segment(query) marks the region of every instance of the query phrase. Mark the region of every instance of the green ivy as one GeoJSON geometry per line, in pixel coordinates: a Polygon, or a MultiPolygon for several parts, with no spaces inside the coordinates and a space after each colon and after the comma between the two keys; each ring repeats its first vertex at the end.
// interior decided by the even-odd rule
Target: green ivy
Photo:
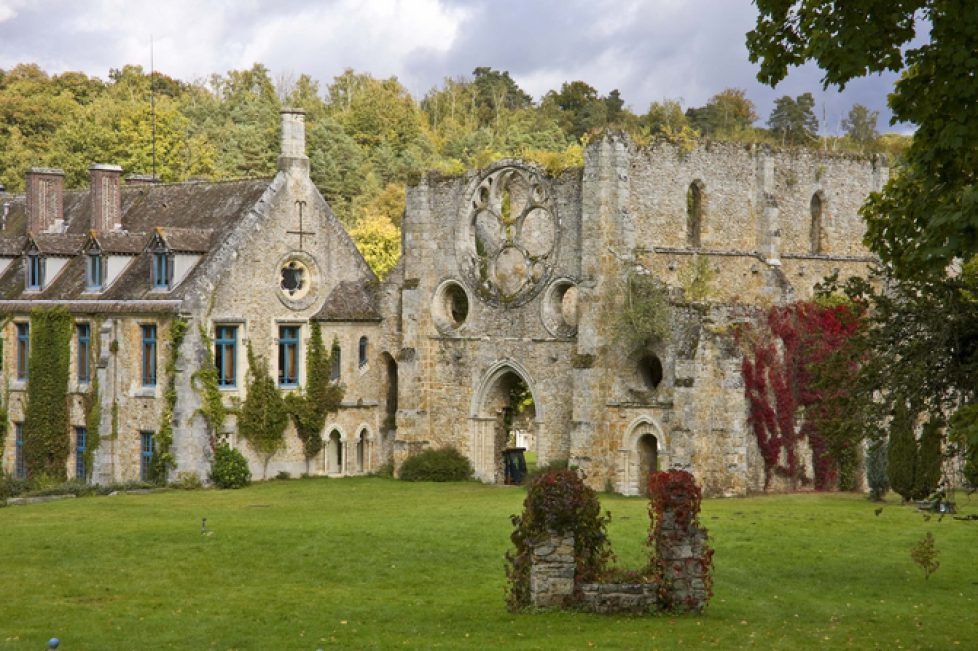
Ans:
{"type": "Polygon", "coordinates": [[[70,358],[70,342],[73,320],[66,308],[58,306],[52,309],[32,309],[30,315],[30,351],[28,366],[27,402],[24,423],[24,459],[28,475],[34,481],[56,480],[65,481],[67,477],[66,465],[70,450],[69,415],[67,395],[70,358]]]}
{"type": "Polygon", "coordinates": [[[274,381],[270,375],[267,361],[263,358],[255,356],[249,341],[247,348],[247,355],[249,364],[247,394],[238,418],[238,432],[263,459],[263,479],[267,472],[267,465],[273,455],[285,445],[284,434],[289,418],[287,407],[274,381]]]}
{"type": "Polygon", "coordinates": [[[224,437],[223,430],[228,411],[224,404],[219,385],[219,373],[214,361],[213,350],[213,342],[203,325],[199,325],[198,330],[205,352],[203,361],[197,371],[193,373],[191,380],[193,388],[201,398],[202,404],[194,413],[203,417],[208,426],[211,449],[215,450],[224,437]]]}
{"type": "Polygon", "coordinates": [[[307,461],[317,455],[323,448],[322,431],[325,425],[328,414],[336,412],[344,394],[344,387],[337,382],[331,381],[332,357],[325,347],[319,322],[312,322],[310,339],[307,345],[306,364],[306,391],[297,391],[287,395],[285,399],[286,405],[296,427],[297,434],[303,444],[304,454],[307,461]]]}
{"type": "Polygon", "coordinates": [[[89,367],[91,374],[90,391],[83,397],[83,407],[85,414],[85,421],[87,437],[86,448],[83,459],[86,471],[86,477],[92,477],[94,455],[100,445],[101,439],[100,425],[101,421],[101,399],[97,368],[97,361],[100,355],[100,344],[101,340],[98,334],[101,328],[101,320],[96,320],[92,326],[92,339],[94,345],[89,346],[89,367]]]}
{"type": "Polygon", "coordinates": [[[645,346],[653,342],[666,340],[669,334],[671,308],[665,287],[651,275],[633,272],[628,274],[620,290],[623,296],[620,311],[613,323],[613,327],[616,337],[628,348],[645,346]]]}
{"type": "Polygon", "coordinates": [[[180,348],[189,326],[185,319],[178,317],[170,325],[166,342],[168,355],[164,369],[165,379],[164,402],[159,431],[155,435],[155,447],[153,456],[151,472],[153,481],[158,484],[165,484],[168,472],[175,464],[171,450],[173,435],[173,415],[177,399],[176,382],[176,369],[180,348]]]}

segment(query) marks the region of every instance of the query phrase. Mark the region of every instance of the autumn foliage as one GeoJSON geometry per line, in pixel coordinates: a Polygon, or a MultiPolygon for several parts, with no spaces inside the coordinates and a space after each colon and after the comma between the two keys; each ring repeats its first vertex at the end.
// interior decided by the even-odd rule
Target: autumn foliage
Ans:
{"type": "Polygon", "coordinates": [[[793,486],[806,481],[803,459],[799,459],[798,443],[807,438],[811,449],[815,488],[831,489],[836,483],[839,459],[854,443],[834,434],[838,432],[837,424],[845,419],[845,393],[858,371],[857,356],[847,348],[863,322],[863,309],[852,303],[825,304],[811,301],[771,307],[761,325],[742,328],[740,338],[744,351],[742,368],[749,411],[749,420],[764,462],[766,488],[773,474],[787,478],[793,486]]]}

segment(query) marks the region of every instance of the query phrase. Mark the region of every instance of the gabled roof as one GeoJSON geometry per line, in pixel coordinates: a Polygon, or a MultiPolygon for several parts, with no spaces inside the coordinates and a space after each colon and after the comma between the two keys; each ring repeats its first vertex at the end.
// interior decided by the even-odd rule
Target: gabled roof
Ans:
{"type": "Polygon", "coordinates": [[[378,283],[368,280],[359,281],[342,281],[334,289],[327,298],[323,306],[311,319],[321,321],[346,322],[381,321],[382,319],[378,306],[378,283]]]}
{"type": "MultiPolygon", "coordinates": [[[[122,211],[121,230],[94,236],[103,253],[135,256],[119,277],[95,298],[86,289],[84,252],[92,241],[90,190],[65,191],[64,214],[65,234],[44,233],[33,236],[38,248],[45,255],[72,257],[61,271],[40,291],[23,296],[25,280],[22,263],[10,264],[0,277],[0,311],[28,310],[27,301],[50,300],[64,302],[71,306],[97,302],[113,305],[113,311],[124,311],[123,304],[146,306],[159,304],[160,309],[177,311],[183,288],[190,283],[208,255],[229,236],[232,230],[258,202],[271,183],[271,179],[249,179],[233,181],[123,186],[121,190],[122,211]],[[173,252],[198,254],[203,257],[178,286],[169,292],[152,291],[148,244],[157,233],[173,252]]],[[[27,243],[25,201],[21,196],[3,199],[7,209],[0,232],[0,255],[20,256],[27,243]]],[[[93,306],[89,311],[101,311],[101,306],[93,306]]]]}
{"type": "Polygon", "coordinates": [[[76,255],[81,252],[87,238],[83,235],[70,234],[66,233],[59,234],[55,233],[43,233],[34,235],[28,235],[26,247],[30,248],[31,242],[36,246],[39,253],[43,255],[62,256],[66,257],[76,255]]]}

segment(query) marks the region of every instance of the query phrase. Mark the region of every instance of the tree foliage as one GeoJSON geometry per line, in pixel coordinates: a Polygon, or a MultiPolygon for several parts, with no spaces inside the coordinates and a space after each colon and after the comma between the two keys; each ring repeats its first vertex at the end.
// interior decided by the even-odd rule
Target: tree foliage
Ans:
{"type": "Polygon", "coordinates": [[[868,225],[867,242],[898,277],[940,276],[954,258],[970,259],[978,250],[978,118],[973,108],[978,104],[978,85],[973,81],[978,62],[975,56],[975,43],[978,38],[978,13],[971,2],[940,0],[858,0],[844,4],[827,0],[758,0],[759,17],[755,29],[746,37],[751,59],[761,63],[758,79],[773,85],[785,78],[788,68],[814,60],[824,71],[823,84],[843,87],[853,79],[889,70],[903,73],[888,100],[895,120],[917,125],[901,172],[892,176],[881,194],[874,195],[862,211],[868,225]],[[926,29],[929,38],[916,40],[926,29]]]}
{"type": "Polygon", "coordinates": [[[247,394],[239,413],[237,425],[239,433],[262,458],[263,464],[263,479],[267,472],[267,467],[271,457],[285,446],[284,433],[288,425],[289,415],[286,405],[270,373],[267,361],[263,358],[254,354],[249,342],[246,350],[249,364],[247,394]]]}
{"type": "Polygon", "coordinates": [[[814,98],[811,93],[806,92],[794,99],[787,95],[775,100],[775,106],[768,120],[768,125],[771,129],[774,136],[783,144],[800,145],[813,143],[817,138],[818,122],[814,112],[814,98]]]}

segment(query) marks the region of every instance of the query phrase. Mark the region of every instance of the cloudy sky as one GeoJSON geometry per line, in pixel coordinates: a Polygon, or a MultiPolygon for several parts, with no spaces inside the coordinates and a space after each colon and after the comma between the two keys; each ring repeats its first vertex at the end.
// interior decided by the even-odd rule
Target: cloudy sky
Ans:
{"type": "Polygon", "coordinates": [[[700,105],[725,87],[743,87],[766,119],[777,96],[814,92],[823,133],[839,133],[841,120],[855,102],[881,112],[880,131],[887,130],[886,96],[896,78],[889,74],[853,82],[842,94],[821,90],[820,71],[812,66],[796,70],[774,90],[758,83],[745,49],[745,33],[752,28],[757,11],[748,0],[259,0],[0,0],[0,68],[33,61],[51,73],[77,69],[105,79],[110,69],[133,63],[149,68],[152,37],[157,70],[183,80],[203,79],[214,73],[264,63],[276,78],[308,73],[324,87],[347,67],[379,77],[397,76],[417,98],[446,77],[468,76],[477,65],[509,71],[519,84],[536,98],[566,81],[582,79],[604,94],[617,87],[632,110],[644,113],[651,101],[676,97],[687,107],[700,105]]]}

